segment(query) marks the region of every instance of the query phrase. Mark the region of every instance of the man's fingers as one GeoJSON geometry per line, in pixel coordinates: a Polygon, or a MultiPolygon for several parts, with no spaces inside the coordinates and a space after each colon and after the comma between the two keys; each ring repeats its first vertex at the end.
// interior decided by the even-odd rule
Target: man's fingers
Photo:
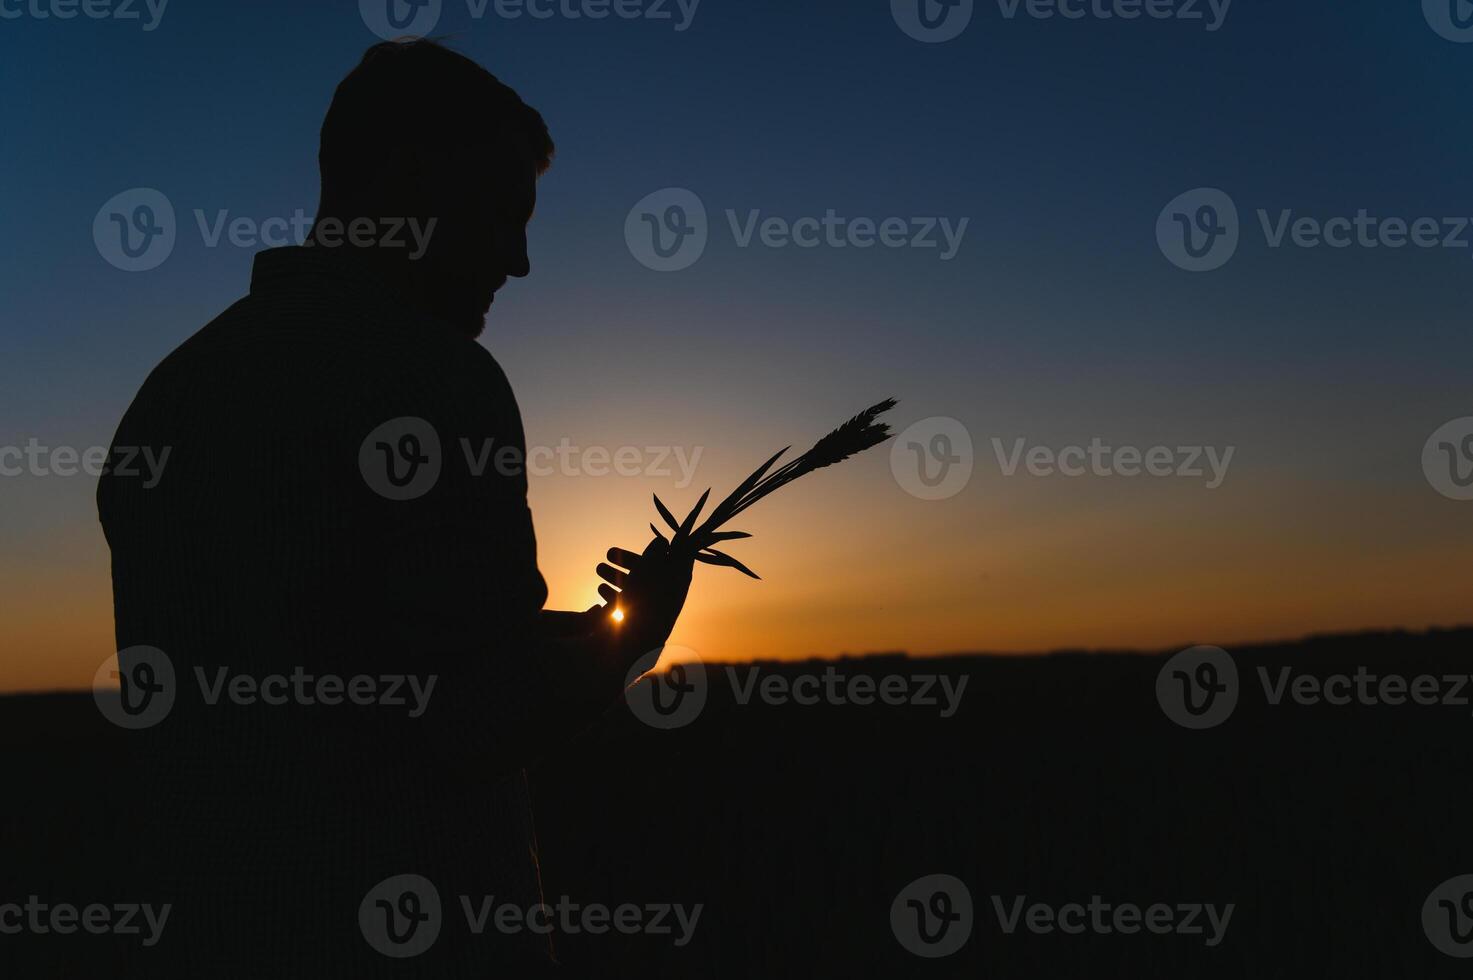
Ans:
{"type": "Polygon", "coordinates": [[[633,570],[642,558],[640,554],[620,548],[615,547],[609,549],[606,556],[609,562],[627,569],[633,570]]]}
{"type": "Polygon", "coordinates": [[[596,569],[597,574],[606,581],[618,587],[622,588],[627,580],[628,574],[605,563],[600,563],[596,569]]]}
{"type": "Polygon", "coordinates": [[[598,587],[598,593],[607,603],[614,603],[620,594],[618,591],[608,584],[600,584],[598,587]]]}

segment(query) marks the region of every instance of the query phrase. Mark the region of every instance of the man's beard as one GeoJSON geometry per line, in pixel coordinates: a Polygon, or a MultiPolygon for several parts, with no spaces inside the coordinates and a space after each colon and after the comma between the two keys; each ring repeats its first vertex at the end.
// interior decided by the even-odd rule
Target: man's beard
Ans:
{"type": "Polygon", "coordinates": [[[464,335],[471,339],[477,339],[484,331],[489,308],[479,312],[469,307],[465,307],[457,310],[440,312],[439,316],[451,326],[456,333],[464,335]]]}
{"type": "Polygon", "coordinates": [[[487,290],[475,282],[460,276],[431,275],[420,283],[435,316],[448,324],[457,333],[476,340],[485,329],[487,316],[494,300],[495,289],[487,290]]]}

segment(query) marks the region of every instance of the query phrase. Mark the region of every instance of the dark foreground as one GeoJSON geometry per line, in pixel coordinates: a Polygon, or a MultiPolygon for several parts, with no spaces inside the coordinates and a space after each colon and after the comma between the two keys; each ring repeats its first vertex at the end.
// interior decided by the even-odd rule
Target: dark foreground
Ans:
{"type": "MultiPolygon", "coordinates": [[[[1466,976],[1473,962],[1438,952],[1422,910],[1436,886],[1472,871],[1473,683],[1473,630],[1324,638],[1293,645],[1233,649],[1241,694],[1231,717],[1214,728],[1189,731],[1170,720],[1157,702],[1156,679],[1166,657],[1089,654],[1027,658],[869,659],[836,664],[841,675],[902,676],[916,693],[925,674],[968,679],[956,713],[942,718],[947,694],[933,683],[936,705],[739,703],[727,668],[707,667],[708,701],[697,718],[677,730],[656,730],[622,707],[533,772],[545,892],[550,903],[703,906],[684,946],[679,935],[563,932],[555,940],[567,976],[1389,977],[1466,976]],[[1276,684],[1283,668],[1320,679],[1354,673],[1437,678],[1434,697],[1460,703],[1311,705],[1268,703],[1259,668],[1276,684]],[[937,899],[935,886],[905,894],[896,921],[913,946],[922,911],[957,913],[970,900],[972,923],[926,918],[933,952],[966,937],[958,952],[934,959],[908,952],[892,921],[892,904],[915,879],[938,873],[958,878],[970,895],[937,899]],[[1120,931],[1133,922],[1123,904],[1156,911],[1162,933],[1120,931]],[[1034,903],[1059,910],[1073,901],[1085,907],[1062,933],[1034,903]],[[1232,912],[1216,929],[1198,904],[1232,912]]],[[[129,797],[114,763],[121,731],[104,722],[87,694],[0,699],[0,734],[6,757],[0,906],[36,894],[81,905],[100,899],[129,797]]],[[[0,976],[107,976],[108,944],[88,935],[0,936],[0,976]]],[[[1451,950],[1473,955],[1473,897],[1455,886],[1443,907],[1433,900],[1431,928],[1451,950]]],[[[820,674],[828,664],[761,665],[758,676],[820,674]]],[[[746,666],[734,670],[739,686],[752,680],[746,666]]]]}

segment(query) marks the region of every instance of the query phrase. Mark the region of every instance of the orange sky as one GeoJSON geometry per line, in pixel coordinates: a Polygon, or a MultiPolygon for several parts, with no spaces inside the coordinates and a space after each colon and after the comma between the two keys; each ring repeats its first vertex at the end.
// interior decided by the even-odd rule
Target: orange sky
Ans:
{"type": "MultiPolygon", "coordinates": [[[[979,440],[976,472],[965,491],[946,501],[923,501],[907,495],[891,476],[887,447],[801,480],[753,508],[737,524],[756,536],[728,547],[764,577],[758,583],[727,569],[698,566],[690,601],[672,640],[708,659],[788,658],[863,652],[1040,651],[1055,648],[1166,648],[1200,642],[1219,644],[1360,628],[1450,625],[1472,621],[1467,568],[1473,525],[1459,518],[1466,506],[1433,494],[1413,465],[1408,478],[1358,484],[1254,466],[1250,453],[1217,491],[1188,480],[1001,477],[984,438],[979,440]]],[[[112,647],[111,601],[106,548],[91,509],[91,481],[67,481],[25,532],[13,532],[0,564],[7,613],[0,621],[0,691],[84,687],[112,647]]],[[[550,607],[582,609],[596,601],[594,566],[608,545],[643,547],[655,491],[682,514],[704,487],[730,488],[761,456],[756,437],[740,450],[706,446],[693,485],[679,490],[671,478],[552,476],[534,479],[532,498],[550,607]]]]}

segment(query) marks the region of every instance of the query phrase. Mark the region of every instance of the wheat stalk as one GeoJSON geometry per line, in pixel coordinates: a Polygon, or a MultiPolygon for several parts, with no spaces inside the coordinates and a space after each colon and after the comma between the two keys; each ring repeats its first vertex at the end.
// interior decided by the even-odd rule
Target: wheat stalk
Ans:
{"type": "MultiPolygon", "coordinates": [[[[858,414],[823,437],[808,451],[769,474],[769,470],[790,447],[785,447],[767,460],[717,506],[698,528],[695,523],[710,494],[707,488],[684,521],[678,521],[656,494],[654,498],[655,507],[674,532],[668,542],[671,548],[695,549],[695,560],[709,564],[731,567],[755,579],[761,578],[739,560],[712,547],[716,542],[751,537],[747,532],[719,530],[732,518],[775,490],[817,469],[834,464],[881,443],[891,435],[888,425],[877,421],[878,416],[896,405],[894,398],[883,401],[858,414]]],[[[667,540],[652,523],[650,528],[661,541],[667,540]]]]}

